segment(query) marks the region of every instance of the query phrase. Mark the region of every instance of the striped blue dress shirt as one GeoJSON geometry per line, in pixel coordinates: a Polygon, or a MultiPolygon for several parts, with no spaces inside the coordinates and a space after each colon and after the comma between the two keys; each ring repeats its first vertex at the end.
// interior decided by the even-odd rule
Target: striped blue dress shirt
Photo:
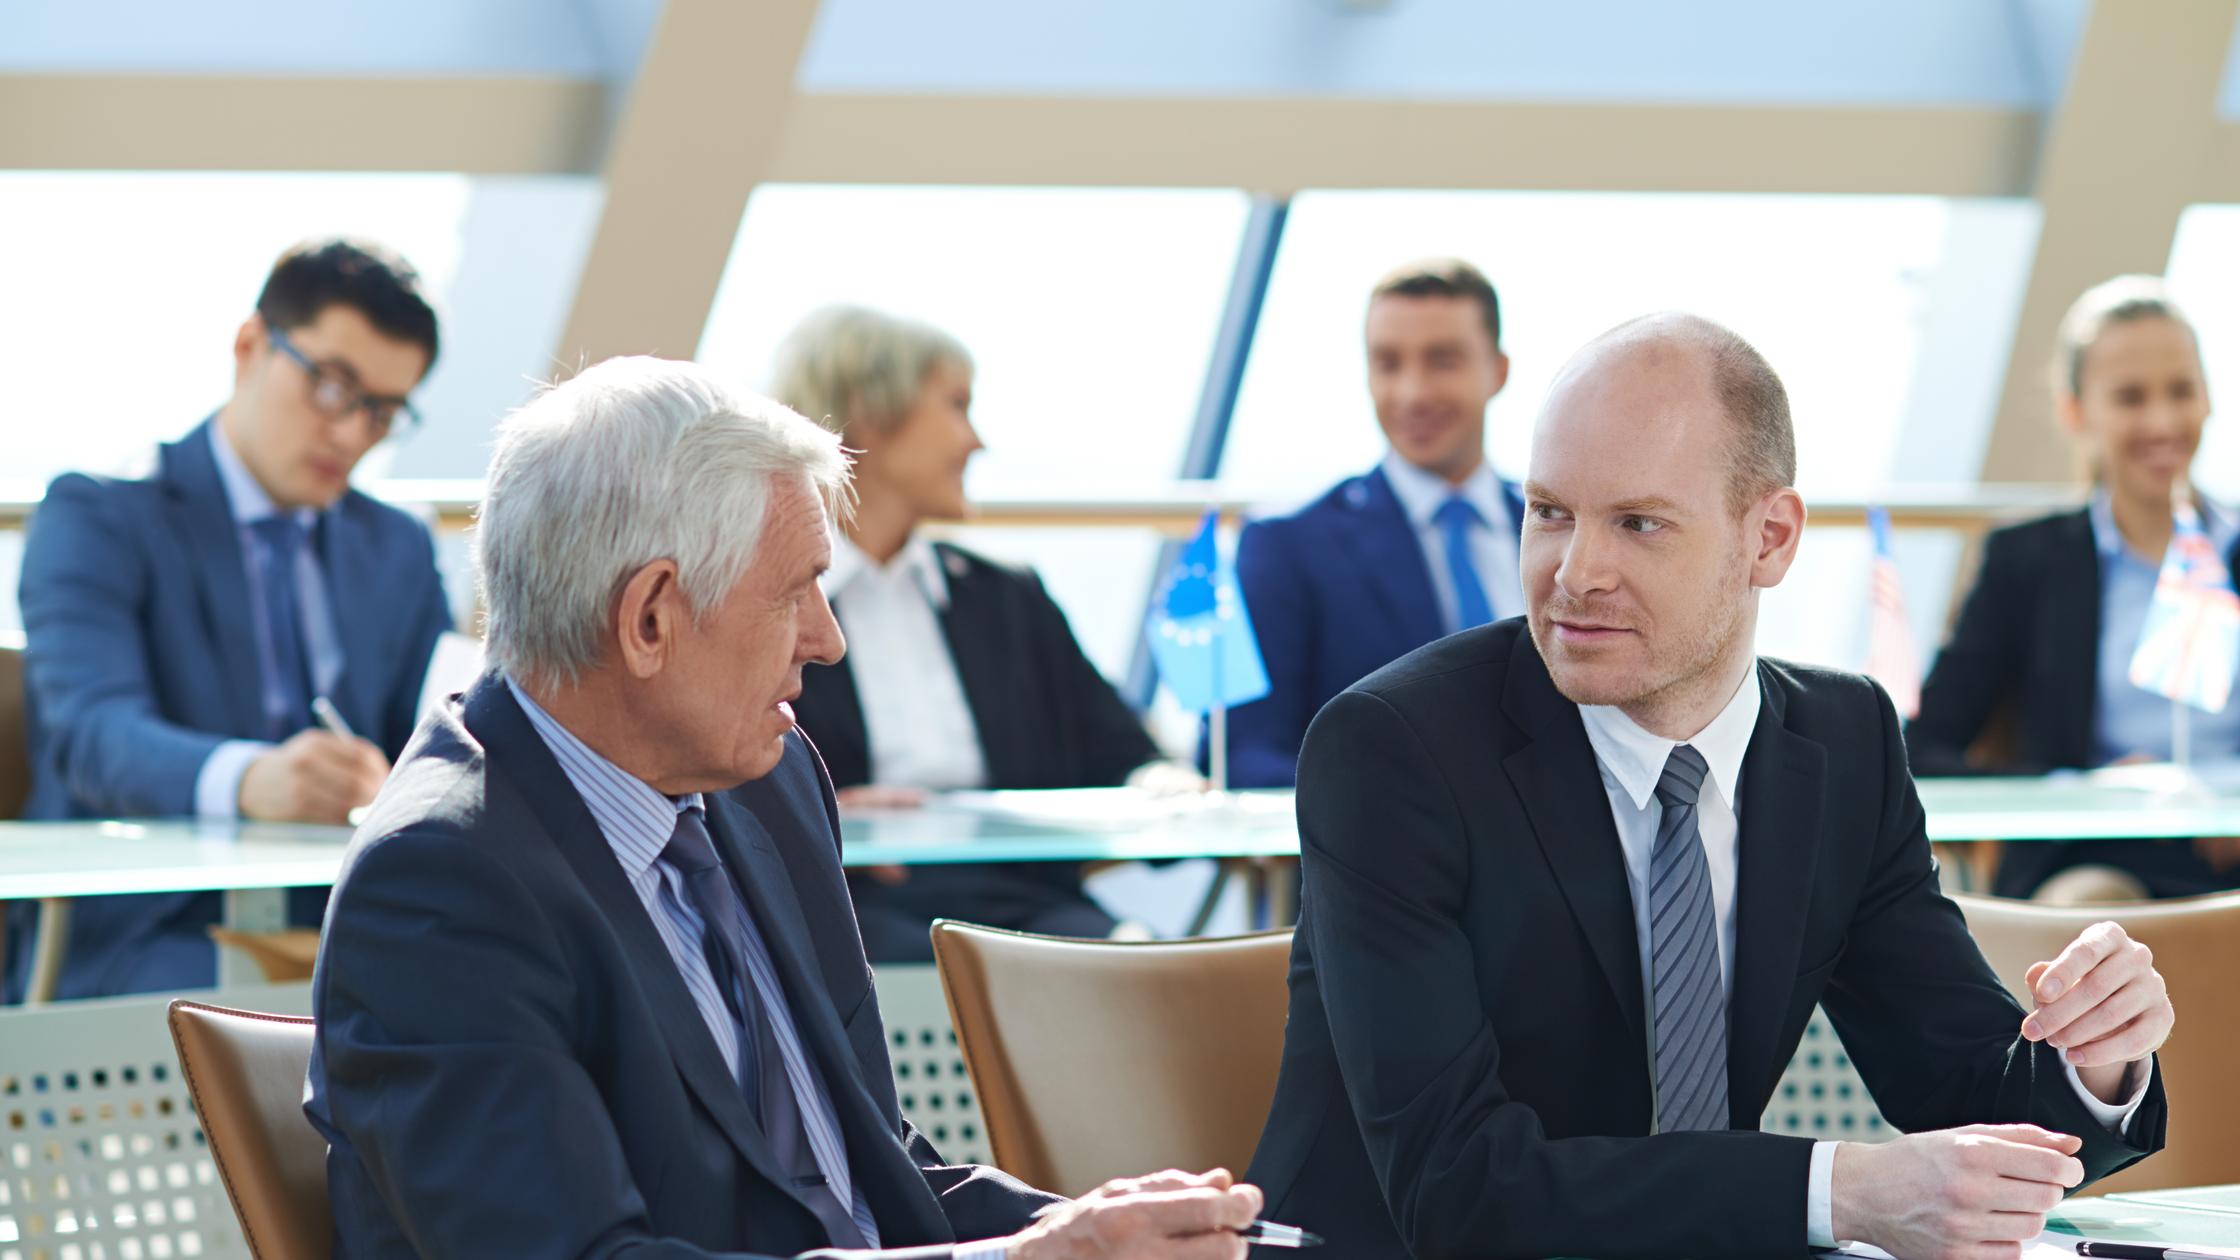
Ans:
{"type": "MultiPolygon", "coordinates": [[[[702,948],[706,926],[684,891],[682,873],[658,859],[672,837],[680,811],[704,805],[700,793],[672,799],[627,773],[587,746],[508,679],[509,689],[586,804],[666,946],[735,1079],[739,1071],[741,1049],[737,1027],[715,983],[702,948]]],[[[746,964],[799,1104],[804,1128],[819,1169],[870,1245],[880,1245],[871,1209],[853,1181],[838,1119],[828,1092],[811,1069],[766,944],[750,914],[745,924],[746,964]]],[[[960,1249],[959,1260],[970,1260],[972,1253],[960,1249]]]]}

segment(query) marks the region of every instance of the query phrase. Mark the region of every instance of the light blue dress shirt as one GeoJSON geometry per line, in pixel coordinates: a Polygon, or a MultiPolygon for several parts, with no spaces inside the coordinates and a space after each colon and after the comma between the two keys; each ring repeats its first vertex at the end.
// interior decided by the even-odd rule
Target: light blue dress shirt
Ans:
{"type": "MultiPolygon", "coordinates": [[[[2172,754],[2172,700],[2136,686],[2129,681],[2130,666],[2156,585],[2162,557],[2141,557],[2126,544],[2116,524],[2107,492],[2095,492],[2088,509],[2099,557],[2101,626],[2094,721],[2095,763],[2103,765],[2134,755],[2166,761],[2172,754]]],[[[2185,714],[2194,761],[2240,758],[2240,702],[2215,715],[2194,709],[2185,714]]],[[[2220,557],[2229,556],[2235,535],[2230,512],[2204,513],[2204,526],[2220,557]]]]}
{"type": "MultiPolygon", "coordinates": [[[[741,1050],[737,1027],[717,986],[702,949],[706,925],[685,892],[682,873],[660,859],[675,829],[678,813],[704,804],[700,794],[671,798],[615,766],[554,719],[509,678],[506,685],[589,809],[680,972],[734,1079],[738,1077],[741,1050]]],[[[746,965],[800,1107],[804,1130],[821,1173],[873,1248],[880,1240],[869,1206],[854,1184],[836,1111],[821,1079],[812,1070],[764,939],[749,914],[745,923],[746,965]]]]}
{"type": "Polygon", "coordinates": [[[1446,500],[1459,494],[1477,510],[1483,522],[1470,528],[1471,559],[1496,620],[1520,615],[1526,610],[1520,582],[1518,528],[1490,462],[1484,462],[1458,487],[1391,452],[1380,465],[1423,551],[1445,631],[1452,633],[1459,628],[1458,601],[1447,562],[1444,529],[1434,516],[1446,500]]]}
{"type": "MultiPolygon", "coordinates": [[[[250,621],[256,627],[257,655],[268,710],[281,687],[264,609],[263,579],[265,544],[251,527],[281,512],[238,455],[214,418],[207,427],[211,448],[239,541],[251,604],[250,621]]],[[[316,696],[330,694],[343,670],[344,658],[315,543],[319,512],[300,508],[294,513],[311,543],[297,552],[297,579],[303,640],[316,696]]],[[[203,818],[226,819],[237,817],[239,784],[249,764],[274,745],[262,740],[230,740],[214,749],[198,771],[195,791],[196,813],[203,818]]]]}

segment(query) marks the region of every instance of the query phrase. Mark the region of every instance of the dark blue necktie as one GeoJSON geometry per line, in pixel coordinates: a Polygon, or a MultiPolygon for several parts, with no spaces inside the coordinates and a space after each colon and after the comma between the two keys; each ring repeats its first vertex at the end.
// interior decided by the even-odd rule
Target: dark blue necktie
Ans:
{"type": "Polygon", "coordinates": [[[1708,763],[1689,745],[1674,747],[1654,794],[1664,807],[1651,855],[1649,897],[1657,1132],[1727,1129],[1728,1123],[1726,1004],[1718,941],[1718,926],[1707,861],[1699,833],[1697,804],[1708,763]]]}
{"type": "Polygon", "coordinates": [[[310,704],[312,688],[302,635],[301,594],[298,579],[298,558],[305,544],[305,529],[293,514],[281,513],[254,522],[249,526],[259,540],[261,589],[270,653],[266,708],[271,738],[285,739],[311,724],[310,704]]]}
{"type": "Polygon", "coordinates": [[[718,859],[700,805],[680,809],[672,836],[661,857],[683,876],[687,896],[704,923],[703,947],[714,981],[739,1033],[740,1083],[762,1126],[778,1163],[792,1174],[799,1199],[821,1220],[836,1247],[868,1248],[864,1233],[821,1172],[809,1142],[798,1099],[748,964],[747,911],[737,888],[718,859]]]}
{"type": "Polygon", "coordinates": [[[1491,622],[1494,618],[1487,594],[1471,557],[1471,529],[1484,526],[1484,519],[1475,507],[1459,494],[1446,500],[1435,512],[1433,519],[1442,529],[1447,565],[1455,595],[1458,618],[1457,630],[1464,630],[1491,622]]]}

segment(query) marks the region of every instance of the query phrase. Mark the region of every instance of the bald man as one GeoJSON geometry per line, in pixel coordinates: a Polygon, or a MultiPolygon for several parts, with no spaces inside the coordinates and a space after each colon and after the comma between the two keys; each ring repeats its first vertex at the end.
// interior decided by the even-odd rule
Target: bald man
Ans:
{"type": "Polygon", "coordinates": [[[1905,1257],[2014,1257],[2065,1193],[2160,1148],[2166,1110],[2152,1056],[2172,1026],[2171,1003],[2145,949],[2104,923],[2032,970],[2034,1010],[2018,1007],[1992,973],[1939,885],[1890,700],[1864,678],[1756,657],[1758,593],[1785,577],[1804,527],[1786,390],[1764,358],[1734,333],[1696,317],[1665,315],[1624,324],[1582,350],[1559,376],[1534,433],[1520,561],[1528,615],[1445,638],[1368,677],[1324,707],[1305,739],[1297,791],[1305,880],[1282,1079],[1249,1179],[1265,1189],[1271,1216],[1323,1233],[1348,1260],[1473,1256],[1792,1257],[1839,1240],[1869,1241],[1905,1257]],[[1821,1142],[1754,1131],[1815,1004],[1824,1005],[1884,1115],[1907,1135],[1882,1145],[1821,1142]]]}

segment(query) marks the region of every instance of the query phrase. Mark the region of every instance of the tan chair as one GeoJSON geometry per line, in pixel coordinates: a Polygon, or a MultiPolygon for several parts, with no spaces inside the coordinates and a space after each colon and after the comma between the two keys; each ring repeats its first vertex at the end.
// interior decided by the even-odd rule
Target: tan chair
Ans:
{"type": "Polygon", "coordinates": [[[1082,941],[997,930],[943,920],[933,924],[934,951],[953,1021],[999,1167],[1036,1187],[1077,1196],[1113,1178],[1178,1167],[1195,1171],[1218,1166],[1242,1174],[1249,1162],[1275,1093],[1287,1008],[1288,930],[1240,937],[1163,942],[1082,941]]]}
{"type": "Polygon", "coordinates": [[[2240,954],[2240,892],[2169,901],[2066,907],[1988,897],[1955,896],[1975,937],[1997,974],[2027,1007],[2023,978],[2031,963],[2052,958],[2090,924],[2112,919],[2154,952],[2156,968],[2165,976],[2177,1014],[2176,1028],[2159,1058],[2171,1107],[2166,1150],[2093,1187],[2093,1193],[2240,1182],[2240,1080],[2232,1072],[2234,1042],[2240,1035],[2240,985],[2233,982],[2231,964],[2240,954]]]}
{"type": "Polygon", "coordinates": [[[188,1088],[212,1156],[241,1225],[251,1255],[261,1260],[326,1260],[331,1255],[332,1227],[325,1175],[326,1142],[303,1115],[302,1102],[315,1025],[313,1019],[228,1009],[177,999],[169,1004],[169,1024],[188,1088]]]}
{"type": "Polygon", "coordinates": [[[30,773],[23,649],[20,645],[0,644],[0,819],[19,818],[30,791],[30,773]]]}
{"type": "Polygon", "coordinates": [[[208,929],[208,934],[219,947],[238,949],[256,964],[267,983],[276,984],[310,980],[314,973],[320,937],[316,928],[291,928],[268,932],[247,932],[214,925],[208,929]]]}

